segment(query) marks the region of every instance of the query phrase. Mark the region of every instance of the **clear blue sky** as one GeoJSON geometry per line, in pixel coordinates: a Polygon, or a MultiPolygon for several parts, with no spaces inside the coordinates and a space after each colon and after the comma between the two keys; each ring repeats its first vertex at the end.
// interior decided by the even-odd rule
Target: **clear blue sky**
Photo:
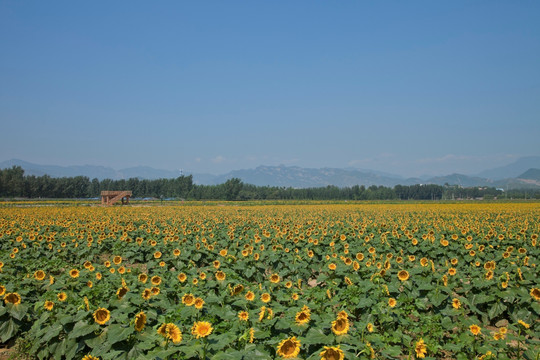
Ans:
{"type": "Polygon", "coordinates": [[[308,167],[351,167],[379,170],[409,176],[426,174],[469,173],[506,164],[521,156],[540,155],[540,1],[62,1],[0,1],[0,161],[16,158],[42,164],[67,165],[103,165],[117,169],[141,165],[194,172],[222,173],[235,169],[281,164],[308,167]]]}

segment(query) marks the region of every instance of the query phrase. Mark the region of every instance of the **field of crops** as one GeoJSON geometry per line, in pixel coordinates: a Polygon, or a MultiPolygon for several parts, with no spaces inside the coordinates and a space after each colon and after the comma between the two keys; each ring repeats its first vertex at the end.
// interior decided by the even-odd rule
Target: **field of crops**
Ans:
{"type": "Polygon", "coordinates": [[[18,348],[41,359],[156,359],[272,359],[287,358],[312,359],[519,359],[537,359],[540,347],[540,283],[538,237],[540,230],[540,204],[417,204],[227,206],[177,206],[121,207],[41,206],[0,208],[0,344],[17,344],[18,348]]]}

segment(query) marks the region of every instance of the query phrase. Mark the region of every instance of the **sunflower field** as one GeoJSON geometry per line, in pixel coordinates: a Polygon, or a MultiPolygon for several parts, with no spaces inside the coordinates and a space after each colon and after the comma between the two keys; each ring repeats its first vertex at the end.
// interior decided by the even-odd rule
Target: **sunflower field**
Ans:
{"type": "Polygon", "coordinates": [[[112,207],[54,206],[2,207],[0,216],[0,345],[17,347],[38,359],[327,359],[538,359],[540,348],[540,285],[538,237],[540,230],[540,203],[494,203],[490,204],[338,204],[239,206],[150,206],[112,207]]]}

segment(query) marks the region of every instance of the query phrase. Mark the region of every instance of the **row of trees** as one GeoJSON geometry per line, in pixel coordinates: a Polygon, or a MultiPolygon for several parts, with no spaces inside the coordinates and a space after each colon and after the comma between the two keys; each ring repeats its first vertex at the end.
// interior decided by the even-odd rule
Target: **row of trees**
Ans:
{"type": "MultiPolygon", "coordinates": [[[[102,190],[131,190],[135,197],[176,198],[199,200],[308,200],[421,200],[437,200],[465,198],[494,197],[502,195],[502,191],[491,188],[464,188],[456,186],[424,185],[415,185],[409,186],[397,185],[393,188],[381,186],[356,186],[341,188],[334,186],[295,189],[282,187],[260,186],[245,184],[238,178],[229,179],[225,183],[217,185],[198,185],[193,183],[192,175],[170,179],[144,180],[133,178],[126,180],[113,180],[109,179],[99,180],[81,176],[66,178],[52,178],[46,175],[42,176],[25,176],[22,167],[15,166],[11,168],[0,170],[0,197],[49,198],[92,198],[99,197],[102,190]]],[[[523,193],[515,192],[504,194],[508,197],[518,198],[523,197],[523,193]]],[[[533,193],[529,192],[528,197],[540,198],[540,192],[533,193]]]]}

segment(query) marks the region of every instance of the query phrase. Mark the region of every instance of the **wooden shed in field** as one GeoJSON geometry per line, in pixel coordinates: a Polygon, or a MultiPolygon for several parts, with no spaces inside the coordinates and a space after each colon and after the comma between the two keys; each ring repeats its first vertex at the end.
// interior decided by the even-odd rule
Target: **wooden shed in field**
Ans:
{"type": "Polygon", "coordinates": [[[102,191],[101,194],[101,204],[104,205],[112,205],[118,201],[121,200],[123,205],[125,204],[129,204],[129,200],[132,195],[132,191],[126,191],[128,190],[124,191],[102,191]]]}

